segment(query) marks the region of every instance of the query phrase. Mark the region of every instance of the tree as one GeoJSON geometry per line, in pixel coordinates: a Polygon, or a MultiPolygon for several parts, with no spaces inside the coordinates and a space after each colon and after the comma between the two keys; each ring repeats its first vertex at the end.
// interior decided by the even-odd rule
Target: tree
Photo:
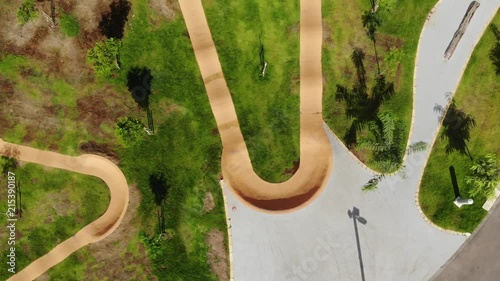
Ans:
{"type": "Polygon", "coordinates": [[[119,50],[120,42],[119,40],[112,38],[103,42],[99,42],[91,49],[87,53],[87,62],[92,65],[98,76],[105,77],[111,75],[113,69],[117,68],[119,69],[117,58],[119,50]]]}
{"type": "Polygon", "coordinates": [[[385,65],[388,67],[382,73],[386,71],[388,72],[388,76],[393,77],[394,77],[398,68],[403,57],[403,53],[401,49],[396,49],[398,48],[391,47],[390,49],[385,56],[384,59],[385,65]]]}
{"type": "Polygon", "coordinates": [[[143,123],[139,120],[135,118],[130,117],[126,117],[120,119],[117,123],[116,132],[119,137],[126,146],[131,145],[142,139],[145,133],[145,127],[143,123]]]}
{"type": "Polygon", "coordinates": [[[368,11],[367,10],[363,16],[362,14],[362,20],[363,26],[366,30],[366,33],[368,37],[373,43],[375,54],[376,61],[377,65],[378,74],[380,74],[380,69],[376,45],[376,32],[377,28],[381,25],[380,20],[377,12],[368,11]]]}
{"type": "Polygon", "coordinates": [[[369,138],[361,140],[358,147],[362,149],[369,149],[374,151],[374,155],[375,161],[379,162],[379,166],[382,168],[382,172],[387,172],[399,167],[402,163],[402,158],[404,151],[402,145],[402,141],[404,138],[404,131],[401,123],[396,116],[395,116],[389,111],[380,114],[377,120],[369,122],[368,125],[369,130],[375,138],[373,139],[369,138]]]}
{"type": "Polygon", "coordinates": [[[380,0],[374,1],[376,0],[370,0],[370,12],[373,13],[377,12],[379,5],[380,0]]]}
{"type": "Polygon", "coordinates": [[[466,177],[465,182],[470,186],[469,193],[471,197],[481,196],[490,197],[494,195],[494,191],[496,187],[500,184],[500,169],[497,162],[496,156],[493,154],[488,154],[483,157],[479,159],[472,164],[469,169],[470,175],[466,177]]]}
{"type": "Polygon", "coordinates": [[[35,1],[33,0],[25,0],[18,9],[17,12],[17,16],[18,22],[22,25],[26,24],[28,22],[37,18],[39,14],[37,9],[35,5],[35,1]]]}
{"type": "Polygon", "coordinates": [[[0,158],[0,162],[2,169],[3,173],[6,174],[10,171],[15,171],[15,170],[19,165],[19,164],[16,158],[5,156],[1,156],[0,158]]]}
{"type": "Polygon", "coordinates": [[[382,74],[376,77],[375,84],[368,95],[368,89],[366,83],[366,73],[363,63],[365,56],[361,49],[355,48],[351,56],[351,60],[355,66],[357,75],[357,80],[351,89],[337,84],[336,100],[340,102],[346,101],[346,115],[349,119],[353,119],[350,129],[344,138],[348,146],[351,147],[356,143],[356,132],[361,129],[369,122],[377,119],[380,108],[384,101],[390,99],[395,93],[394,87],[393,83],[387,83],[385,78],[382,74]]]}

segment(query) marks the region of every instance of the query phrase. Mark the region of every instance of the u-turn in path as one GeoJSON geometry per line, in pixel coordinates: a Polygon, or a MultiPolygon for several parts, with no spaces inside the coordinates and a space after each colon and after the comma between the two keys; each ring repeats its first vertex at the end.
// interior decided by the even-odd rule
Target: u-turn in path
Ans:
{"type": "Polygon", "coordinates": [[[301,1],[300,28],[300,166],[292,178],[282,183],[270,183],[263,180],[254,172],[246,145],[244,141],[230,93],[226,83],[202,5],[201,0],[179,0],[180,5],[210,102],[211,107],[217,123],[223,146],[222,159],[222,170],[225,182],[234,190],[236,195],[254,206],[269,210],[289,210],[300,206],[316,197],[324,186],[332,167],[332,154],[330,145],[327,135],[323,129],[322,108],[322,82],[321,59],[322,27],[321,0],[313,0],[301,1]]]}
{"type": "MultiPolygon", "coordinates": [[[[226,185],[227,211],[232,227],[233,276],[236,281],[343,280],[426,280],[457,250],[466,238],[442,232],[424,221],[416,206],[415,198],[426,161],[430,151],[405,157],[407,178],[391,177],[383,181],[376,192],[363,193],[360,187],[372,176],[371,172],[360,165],[322,123],[321,110],[322,81],[321,76],[321,0],[301,0],[300,46],[301,88],[300,168],[291,180],[280,184],[270,184],[257,177],[253,171],[228,88],[224,79],[200,0],[180,0],[181,7],[224,146],[222,168],[226,185]],[[304,204],[308,205],[291,213],[270,214],[258,211],[250,205],[265,209],[291,210],[304,204]],[[332,151],[338,164],[333,170],[332,151]]],[[[420,40],[415,77],[414,112],[410,142],[420,141],[433,142],[439,127],[438,116],[432,111],[435,104],[446,105],[448,101],[445,94],[454,92],[473,48],[500,5],[500,0],[483,0],[450,60],[443,59],[443,54],[470,1],[460,0],[441,0],[426,23],[420,40]]],[[[0,154],[8,148],[19,152],[18,159],[24,161],[99,177],[109,186],[111,198],[106,213],[8,280],[32,280],[85,245],[101,240],[113,232],[122,220],[128,205],[128,185],[120,169],[104,158],[92,154],[73,157],[0,141],[0,154]]]]}
{"type": "MultiPolygon", "coordinates": [[[[0,139],[0,155],[4,155],[6,151],[10,152],[14,151],[17,159],[22,161],[70,171],[97,177],[103,180],[107,185],[110,191],[110,200],[109,207],[103,215],[93,222],[83,228],[73,236],[58,245],[48,253],[36,260],[19,272],[7,280],[10,281],[22,281],[33,280],[55,265],[62,261],[74,252],[90,243],[94,243],[108,236],[117,228],[124,216],[129,202],[129,191],[127,182],[124,175],[118,167],[110,161],[102,157],[95,155],[84,155],[77,157],[68,156],[53,152],[40,150],[20,145],[16,145],[5,142],[0,139]]],[[[74,188],[93,188],[91,187],[75,186],[74,188]]]]}
{"type": "MultiPolygon", "coordinates": [[[[339,141],[330,134],[330,141],[335,161],[335,168],[331,168],[331,174],[322,193],[305,207],[294,212],[271,215],[251,208],[240,198],[241,194],[258,196],[260,186],[268,186],[258,181],[241,184],[232,177],[242,170],[252,174],[250,163],[242,166],[228,164],[226,157],[236,157],[246,161],[248,154],[239,130],[230,96],[222,74],[200,1],[196,0],[180,1],[182,9],[218,125],[224,130],[232,130],[236,137],[226,139],[222,136],[224,149],[235,141],[236,147],[223,157],[223,166],[228,215],[231,222],[233,269],[234,281],[275,281],[308,280],[314,281],[347,280],[405,280],[420,281],[429,279],[463,243],[467,237],[443,232],[424,220],[417,206],[416,197],[419,184],[430,151],[405,156],[405,171],[408,177],[393,176],[385,179],[374,192],[361,192],[361,186],[374,175],[359,164],[339,141]],[[210,61],[218,67],[211,72],[204,72],[204,64],[210,61]],[[347,211],[360,210],[354,225],[347,211]],[[224,109],[230,111],[231,117],[225,122],[217,115],[225,115],[224,109]],[[211,93],[227,96],[224,102],[212,98],[211,93]],[[222,86],[223,93],[213,85],[214,81],[222,86]],[[202,36],[196,33],[199,29],[203,34],[203,39],[196,43],[202,36]],[[209,54],[204,48],[212,49],[209,54]],[[253,183],[255,187],[247,185],[253,183]]],[[[414,106],[410,142],[426,141],[431,148],[439,128],[438,115],[432,110],[436,104],[447,106],[447,93],[454,93],[472,50],[498,8],[500,0],[482,0],[463,37],[449,60],[445,60],[444,53],[463,17],[471,1],[459,0],[441,0],[433,10],[425,24],[420,40],[415,72],[414,106]]],[[[303,42],[309,32],[316,32],[321,29],[309,29],[308,17],[312,15],[321,18],[320,0],[301,0],[301,76],[303,59],[310,52],[320,51],[315,48],[307,49],[303,42]]],[[[275,194],[265,193],[270,199],[275,194]]],[[[304,152],[301,145],[301,160],[304,152]]]]}

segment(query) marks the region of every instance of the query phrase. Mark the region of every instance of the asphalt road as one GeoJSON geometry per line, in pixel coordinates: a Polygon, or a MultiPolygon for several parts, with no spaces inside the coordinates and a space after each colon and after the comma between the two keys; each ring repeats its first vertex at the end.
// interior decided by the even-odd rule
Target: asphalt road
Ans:
{"type": "Polygon", "coordinates": [[[468,239],[460,248],[431,280],[434,281],[461,281],[465,280],[484,281],[491,281],[500,280],[500,206],[500,201],[498,200],[487,217],[476,231],[468,239]]]}

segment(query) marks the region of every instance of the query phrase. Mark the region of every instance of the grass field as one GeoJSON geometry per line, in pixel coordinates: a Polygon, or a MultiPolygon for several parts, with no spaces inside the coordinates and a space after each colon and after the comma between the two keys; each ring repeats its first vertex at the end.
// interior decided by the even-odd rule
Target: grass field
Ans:
{"type": "MultiPolygon", "coordinates": [[[[210,246],[205,241],[211,229],[225,230],[222,196],[217,181],[220,165],[221,146],[215,123],[183,20],[178,11],[168,21],[145,0],[133,0],[120,54],[121,69],[110,81],[89,79],[75,82],[52,73],[30,59],[2,54],[0,72],[14,87],[17,94],[3,106],[18,109],[5,117],[9,129],[0,132],[5,140],[75,155],[81,153],[78,142],[92,140],[109,144],[114,148],[118,143],[113,133],[114,122],[122,115],[140,117],[146,124],[146,113],[138,110],[126,88],[128,71],[135,67],[150,69],[152,75],[150,105],[157,134],[131,147],[118,149],[120,164],[130,183],[136,183],[142,195],[138,216],[141,234],[132,238],[129,251],[134,252],[144,244],[154,272],[160,280],[217,280],[206,260],[210,246]],[[151,174],[164,174],[170,188],[163,204],[167,234],[158,240],[157,210],[150,184],[151,174]],[[204,211],[203,200],[207,193],[214,194],[215,208],[209,212],[204,211]],[[23,103],[46,109],[43,114],[30,116],[30,108],[20,107],[23,103]],[[103,105],[87,108],[82,105],[103,105]],[[35,121],[45,119],[44,125],[35,121]]],[[[255,170],[263,179],[276,182],[285,180],[291,176],[285,172],[299,158],[299,92],[299,1],[224,1],[203,1],[207,16],[255,170]],[[265,77],[260,77],[260,42],[264,45],[267,68],[265,77]]],[[[343,106],[333,99],[336,84],[351,85],[354,70],[349,59],[353,47],[362,47],[368,55],[367,70],[373,74],[374,66],[371,44],[364,34],[360,18],[363,10],[367,8],[368,1],[323,0],[324,28],[323,68],[325,79],[324,114],[329,126],[342,138],[349,123],[344,115],[343,106]]],[[[392,13],[382,14],[383,23],[379,40],[381,61],[390,47],[400,47],[404,53],[400,68],[389,75],[396,82],[397,94],[385,107],[394,111],[409,128],[411,113],[413,64],[417,41],[425,17],[436,0],[418,2],[398,1],[392,13]]],[[[83,269],[99,261],[91,258],[92,249],[83,249],[51,270],[49,274],[61,275],[61,279],[78,279],[83,269]]],[[[376,168],[369,153],[356,151],[359,157],[376,168]]],[[[140,269],[130,269],[140,277],[140,269]]]]}
{"type": "MultiPolygon", "coordinates": [[[[231,91],[245,140],[249,150],[254,169],[263,179],[274,182],[284,181],[291,176],[284,171],[292,167],[294,161],[299,160],[298,112],[299,98],[298,88],[299,84],[299,1],[275,2],[269,5],[261,1],[205,1],[204,5],[208,20],[228,85],[231,91]],[[268,66],[265,77],[260,77],[260,63],[259,52],[261,42],[265,50],[265,56],[268,66]]],[[[368,9],[369,1],[343,1],[324,0],[323,5],[323,36],[324,110],[324,118],[333,131],[341,138],[346,134],[351,122],[344,114],[345,106],[334,99],[337,83],[350,87],[354,80],[354,67],[349,57],[355,47],[362,48],[367,55],[366,65],[370,86],[375,76],[375,64],[373,47],[366,35],[361,22],[361,14],[368,9]]],[[[381,69],[396,86],[396,95],[383,106],[382,110],[391,110],[402,121],[406,132],[408,132],[411,120],[414,59],[421,29],[428,13],[437,0],[427,0],[416,3],[409,1],[382,1],[380,12],[382,23],[377,39],[381,69]],[[390,49],[398,49],[402,52],[399,67],[390,69],[384,62],[384,57],[390,49]]],[[[354,153],[363,161],[373,168],[380,169],[374,160],[371,152],[354,149],[354,153]]],[[[369,137],[369,133],[365,130],[360,133],[360,137],[369,137]]]]}
{"type": "Polygon", "coordinates": [[[268,181],[275,182],[284,181],[291,176],[284,171],[294,166],[293,162],[299,159],[299,1],[274,1],[270,2],[252,0],[246,1],[224,1],[203,2],[207,18],[223,69],[225,77],[231,92],[242,131],[254,169],[259,176],[268,181]],[[261,76],[260,54],[261,44],[264,48],[264,55],[267,66],[265,75],[261,76]]]}
{"type": "MultiPolygon", "coordinates": [[[[103,182],[96,178],[60,170],[47,168],[33,164],[25,164],[14,172],[21,188],[23,214],[16,223],[16,268],[17,272],[39,257],[47,253],[58,244],[75,234],[83,227],[96,219],[104,213],[109,203],[109,191],[103,182]]],[[[82,258],[86,255],[85,249],[66,261],[67,267],[72,266],[72,271],[57,270],[52,272],[48,275],[55,280],[63,277],[67,280],[82,280],[86,259],[82,258]]],[[[8,252],[7,231],[1,231],[0,236],[1,240],[6,242],[0,246],[2,254],[2,261],[6,262],[8,252]]],[[[5,280],[12,274],[3,269],[0,273],[0,279],[5,280]]],[[[7,211],[7,200],[1,200],[0,208],[7,211]]],[[[0,191],[0,198],[7,198],[7,189],[5,188],[0,191]]],[[[2,174],[0,178],[3,183],[7,184],[7,178],[2,174]]]]}
{"type": "Polygon", "coordinates": [[[63,77],[46,71],[46,66],[36,61],[20,56],[0,53],[0,74],[13,88],[13,94],[6,93],[0,105],[3,110],[4,116],[0,116],[6,124],[0,131],[5,141],[16,143],[28,143],[35,148],[57,150],[62,153],[75,156],[80,154],[79,147],[83,140],[88,141],[106,142],[114,145],[113,130],[107,129],[114,125],[114,118],[123,114],[125,107],[134,103],[116,102],[116,95],[101,96],[97,97],[97,93],[107,92],[107,86],[102,83],[87,83],[81,88],[77,88],[63,77]],[[101,104],[114,103],[115,107],[96,111],[89,102],[101,104]],[[44,119],[40,123],[40,117],[44,119]]]}
{"type": "MultiPolygon", "coordinates": [[[[226,228],[221,191],[217,181],[220,168],[220,140],[215,130],[215,124],[182,17],[175,13],[168,23],[158,10],[153,10],[147,0],[132,1],[132,16],[127,24],[120,55],[122,69],[111,79],[95,79],[86,68],[80,70],[81,76],[74,77],[63,75],[39,58],[0,52],[0,86],[8,90],[0,99],[0,134],[4,140],[73,155],[82,154],[81,144],[92,140],[107,146],[108,150],[117,154],[114,160],[121,159],[121,166],[130,183],[136,183],[142,198],[137,215],[129,225],[137,229],[137,234],[127,237],[128,232],[117,234],[121,240],[111,245],[98,246],[100,242],[80,250],[47,272],[55,280],[99,280],[105,277],[116,280],[155,280],[149,273],[154,272],[160,280],[216,280],[207,259],[211,246],[207,241],[208,233],[216,229],[226,232],[226,228]],[[153,76],[150,105],[157,133],[134,147],[120,148],[113,127],[120,116],[140,117],[146,124],[146,113],[138,108],[127,89],[127,74],[132,67],[149,67],[153,76]],[[154,202],[149,181],[152,172],[168,175],[169,192],[164,204],[167,235],[162,236],[160,245],[155,244],[158,237],[157,207],[154,202]],[[214,205],[210,211],[205,208],[204,200],[210,192],[213,196],[214,205]],[[107,265],[102,263],[120,256],[119,260],[107,265]],[[115,272],[128,274],[115,276],[115,272]]],[[[81,21],[82,31],[75,40],[88,35],[85,21],[81,21]]],[[[227,252],[227,245],[221,245],[218,250],[223,253],[227,252]]],[[[227,265],[227,260],[219,259],[214,263],[227,265]]],[[[51,248],[52,243],[43,247],[51,248]]]]}
{"type": "MultiPolygon", "coordinates": [[[[361,20],[362,13],[369,9],[369,1],[363,0],[349,1],[323,0],[324,31],[323,58],[323,70],[326,82],[323,100],[323,109],[325,121],[333,131],[342,139],[349,129],[351,122],[345,115],[345,105],[335,100],[336,87],[337,83],[351,88],[355,80],[355,69],[350,57],[354,48],[360,48],[366,53],[365,66],[369,85],[371,85],[376,74],[376,66],[373,45],[366,35],[361,20]]],[[[405,146],[411,121],[413,86],[413,72],[417,45],[421,30],[428,13],[435,4],[437,0],[411,1],[397,1],[381,1],[380,15],[381,25],[377,38],[378,53],[381,71],[386,75],[388,82],[394,82],[396,91],[395,96],[383,104],[381,110],[390,110],[402,121],[406,134],[403,145],[405,146]],[[401,50],[402,54],[399,66],[395,68],[391,68],[383,61],[390,48],[401,50]]],[[[373,160],[373,155],[370,151],[353,149],[353,152],[365,163],[377,170],[381,169],[373,160]]],[[[359,133],[360,138],[370,137],[366,129],[359,133]]]]}
{"type": "MultiPolygon", "coordinates": [[[[225,220],[222,197],[218,182],[221,148],[219,136],[213,131],[216,127],[194,55],[184,22],[178,17],[169,22],[162,18],[158,20],[155,13],[151,11],[145,0],[132,1],[133,18],[129,20],[120,55],[122,64],[122,70],[119,77],[112,83],[126,85],[128,70],[135,67],[150,69],[152,74],[150,105],[156,130],[156,134],[135,145],[119,151],[122,161],[120,165],[130,182],[136,182],[142,194],[142,201],[138,213],[142,222],[141,228],[147,251],[155,273],[159,280],[216,280],[207,261],[207,254],[209,247],[205,241],[210,230],[219,229],[225,232],[225,220]],[[150,184],[151,176],[155,174],[163,175],[169,187],[166,198],[163,204],[167,234],[159,238],[157,210],[150,184]],[[209,192],[214,195],[215,208],[209,212],[204,211],[203,197],[209,192]],[[157,239],[165,239],[161,244],[157,239]]],[[[146,113],[142,117],[145,123],[146,113]]]]}
{"type": "MultiPolygon", "coordinates": [[[[474,117],[477,124],[471,131],[471,138],[468,144],[472,157],[476,159],[489,153],[493,153],[500,157],[500,146],[497,141],[500,131],[498,124],[500,117],[500,98],[499,94],[500,86],[500,81],[489,58],[489,53],[495,43],[495,36],[488,28],[473,53],[455,96],[457,107],[474,117]]],[[[454,194],[449,171],[449,165],[454,167],[460,192],[464,198],[468,195],[468,187],[463,179],[468,175],[468,171],[471,161],[467,156],[456,153],[448,154],[444,151],[447,140],[437,139],[424,173],[419,194],[419,201],[422,209],[427,217],[432,221],[443,228],[466,232],[472,232],[478,225],[487,213],[482,207],[486,199],[485,197],[474,198],[474,204],[470,206],[464,206],[459,209],[453,204],[454,194]]],[[[500,27],[500,12],[492,22],[500,27]]]]}

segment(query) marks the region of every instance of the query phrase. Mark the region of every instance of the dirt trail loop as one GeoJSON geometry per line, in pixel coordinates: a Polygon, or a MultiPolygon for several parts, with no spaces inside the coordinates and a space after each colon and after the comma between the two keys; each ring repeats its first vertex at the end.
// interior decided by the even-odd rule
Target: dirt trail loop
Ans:
{"type": "Polygon", "coordinates": [[[60,154],[54,152],[44,151],[24,146],[7,143],[0,139],[0,155],[13,156],[17,159],[22,161],[39,164],[49,167],[57,168],[97,177],[101,179],[106,183],[110,190],[110,202],[107,211],[98,219],[83,228],[73,236],[58,245],[48,253],[33,262],[24,269],[11,277],[7,281],[23,281],[35,279],[46,271],[66,258],[74,252],[90,243],[94,243],[108,236],[117,228],[124,216],[129,202],[129,194],[128,185],[124,175],[119,168],[110,161],[102,157],[95,155],[84,155],[77,157],[73,157],[60,154]]]}
{"type": "Polygon", "coordinates": [[[321,62],[322,28],[321,0],[301,0],[300,23],[300,164],[299,168],[292,178],[282,183],[270,183],[263,180],[254,172],[246,145],[243,138],[230,92],[226,83],[202,5],[200,0],[179,0],[180,5],[210,102],[220,134],[223,146],[222,159],[222,170],[225,181],[241,199],[252,205],[265,210],[283,211],[302,206],[318,195],[324,186],[332,168],[333,162],[331,147],[326,133],[323,128],[322,109],[322,77],[321,62]]]}

